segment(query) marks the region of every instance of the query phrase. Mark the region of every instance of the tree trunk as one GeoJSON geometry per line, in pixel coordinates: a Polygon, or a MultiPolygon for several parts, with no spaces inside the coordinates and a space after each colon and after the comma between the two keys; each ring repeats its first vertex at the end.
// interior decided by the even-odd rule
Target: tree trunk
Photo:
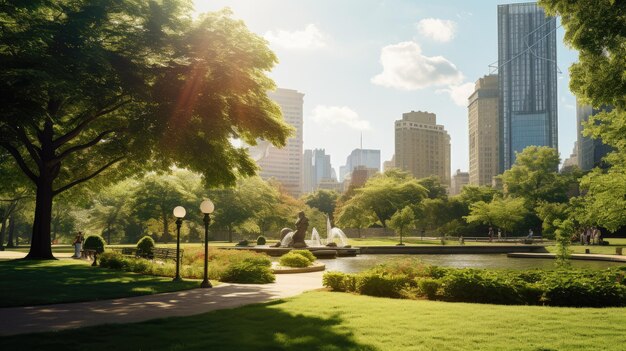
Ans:
{"type": "Polygon", "coordinates": [[[15,220],[15,216],[12,212],[9,218],[8,240],[7,245],[8,248],[14,248],[15,246],[13,242],[14,242],[14,238],[15,220]]]}
{"type": "Polygon", "coordinates": [[[0,251],[4,251],[4,241],[6,230],[6,218],[3,214],[2,218],[2,222],[0,224],[0,251]]]}
{"type": "Polygon", "coordinates": [[[53,189],[52,185],[53,179],[50,175],[41,174],[37,186],[35,214],[34,218],[33,229],[31,240],[30,250],[25,259],[41,260],[48,259],[55,259],[52,253],[51,246],[51,229],[53,194],[53,189]]]}

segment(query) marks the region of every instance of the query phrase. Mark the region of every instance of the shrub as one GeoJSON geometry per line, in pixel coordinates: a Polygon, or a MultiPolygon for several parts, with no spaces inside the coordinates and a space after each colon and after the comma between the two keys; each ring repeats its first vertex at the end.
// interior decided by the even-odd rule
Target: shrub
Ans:
{"type": "Polygon", "coordinates": [[[137,243],[137,250],[140,251],[140,255],[150,257],[152,257],[154,246],[155,248],[155,243],[151,236],[143,236],[137,243]]]}
{"type": "Polygon", "coordinates": [[[270,268],[266,266],[261,266],[248,261],[238,262],[227,267],[220,280],[226,282],[246,283],[259,284],[270,283],[275,281],[275,277],[270,268]]]}
{"type": "Polygon", "coordinates": [[[300,255],[306,258],[312,263],[316,260],[316,258],[311,251],[307,250],[293,250],[289,252],[300,255]]]}
{"type": "Polygon", "coordinates": [[[94,250],[99,254],[103,253],[105,249],[106,243],[104,239],[101,236],[97,235],[91,235],[86,238],[84,242],[83,247],[85,250],[94,250]]]}
{"type": "Polygon", "coordinates": [[[438,291],[441,286],[441,282],[439,280],[430,278],[422,278],[417,280],[418,291],[424,296],[431,300],[435,299],[438,291]]]}
{"type": "Polygon", "coordinates": [[[248,240],[244,240],[246,239],[239,241],[236,245],[236,246],[241,247],[247,247],[249,244],[248,240]]]}
{"type": "Polygon", "coordinates": [[[280,257],[279,264],[286,267],[309,267],[312,263],[308,258],[304,256],[294,252],[290,252],[280,257]]]}
{"type": "Polygon", "coordinates": [[[266,243],[267,242],[265,237],[263,236],[259,236],[256,241],[257,245],[265,245],[266,243]]]}
{"type": "Polygon", "coordinates": [[[329,271],[331,272],[325,272],[323,276],[323,285],[328,288],[334,291],[344,292],[348,291],[345,286],[344,281],[349,275],[341,272],[329,271]]]}
{"type": "Polygon", "coordinates": [[[364,295],[383,297],[388,297],[397,298],[401,296],[401,291],[411,284],[408,283],[410,279],[405,275],[386,275],[378,273],[369,272],[359,273],[356,279],[356,291],[364,295]]]}
{"type": "Polygon", "coordinates": [[[442,294],[447,300],[456,301],[485,303],[506,304],[523,304],[525,303],[519,294],[514,283],[500,276],[489,274],[491,272],[471,269],[460,270],[452,271],[442,278],[442,294]]]}
{"type": "Polygon", "coordinates": [[[605,279],[605,277],[586,277],[564,276],[553,275],[542,281],[543,289],[543,301],[549,305],[558,306],[588,306],[592,307],[623,306],[626,304],[626,287],[611,279],[605,279]]]}

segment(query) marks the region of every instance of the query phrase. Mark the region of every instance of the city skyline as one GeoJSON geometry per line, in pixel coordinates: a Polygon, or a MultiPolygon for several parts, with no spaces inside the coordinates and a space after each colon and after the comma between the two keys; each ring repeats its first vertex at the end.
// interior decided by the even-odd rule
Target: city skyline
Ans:
{"type": "MultiPolygon", "coordinates": [[[[452,142],[451,169],[469,170],[467,101],[476,80],[490,72],[489,65],[497,61],[497,5],[512,1],[486,1],[478,3],[451,1],[439,3],[399,1],[391,3],[383,1],[347,1],[339,3],[324,1],[304,1],[293,3],[277,0],[253,2],[232,0],[207,2],[196,1],[197,11],[215,11],[227,6],[231,8],[235,17],[243,19],[251,30],[267,39],[280,62],[270,74],[279,87],[295,89],[306,94],[304,101],[304,149],[324,148],[330,156],[337,174],[342,161],[354,148],[358,148],[363,133],[363,148],[381,149],[381,161],[388,161],[393,155],[394,141],[393,121],[399,119],[404,111],[425,110],[435,113],[450,134],[452,142]],[[400,78],[397,73],[404,67],[409,69],[410,76],[400,78]],[[290,16],[272,16],[277,11],[288,12],[290,16]],[[401,60],[402,56],[412,58],[413,65],[401,60]],[[435,70],[429,73],[422,69],[429,65],[435,70]]],[[[558,67],[564,73],[558,76],[559,114],[559,150],[563,153],[572,149],[576,136],[575,100],[568,90],[569,77],[567,69],[577,55],[562,44],[563,29],[557,28],[558,67]]]]}

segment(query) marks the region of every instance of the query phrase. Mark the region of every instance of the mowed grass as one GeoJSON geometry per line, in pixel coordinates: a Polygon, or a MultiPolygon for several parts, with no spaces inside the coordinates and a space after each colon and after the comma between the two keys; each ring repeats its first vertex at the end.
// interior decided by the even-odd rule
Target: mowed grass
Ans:
{"type": "MultiPolygon", "coordinates": [[[[614,255],[616,252],[616,247],[624,247],[623,254],[626,255],[626,238],[605,238],[605,240],[609,242],[610,245],[606,246],[592,245],[581,245],[578,243],[574,243],[570,246],[570,250],[574,253],[585,253],[585,249],[589,249],[591,254],[601,254],[614,255]]],[[[556,246],[547,246],[546,249],[551,252],[556,252],[556,246]]]]}
{"type": "Polygon", "coordinates": [[[187,317],[168,318],[140,323],[101,326],[58,332],[24,336],[5,337],[2,342],[6,349],[87,350],[121,349],[127,350],[384,350],[623,350],[626,343],[626,308],[593,309],[589,308],[560,308],[529,306],[505,306],[387,299],[328,292],[310,292],[290,299],[187,317]]]}
{"type": "Polygon", "coordinates": [[[62,260],[34,261],[19,260],[5,261],[0,262],[0,307],[21,306],[97,300],[168,292],[195,288],[199,286],[199,281],[172,282],[172,278],[149,276],[100,268],[90,266],[91,262],[79,260],[64,259],[62,260]]]}

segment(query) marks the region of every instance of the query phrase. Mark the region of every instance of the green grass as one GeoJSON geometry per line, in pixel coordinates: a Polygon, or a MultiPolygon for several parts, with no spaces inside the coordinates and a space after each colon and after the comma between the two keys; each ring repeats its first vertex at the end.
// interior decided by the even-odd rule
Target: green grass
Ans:
{"type": "Polygon", "coordinates": [[[199,286],[199,281],[172,282],[172,278],[149,276],[95,267],[91,267],[88,261],[63,259],[54,261],[36,261],[16,260],[0,262],[0,307],[33,305],[97,300],[168,292],[194,288],[199,286]]]}
{"type": "MultiPolygon", "coordinates": [[[[626,247],[626,238],[606,238],[605,240],[611,244],[607,246],[591,245],[581,245],[578,243],[573,243],[570,247],[571,251],[576,254],[581,253],[585,253],[585,249],[589,249],[591,254],[601,254],[614,255],[616,247],[626,247]]],[[[550,252],[555,253],[556,251],[556,246],[552,245],[545,248],[550,252]]],[[[626,248],[623,253],[626,254],[626,248]]]]}
{"type": "Polygon", "coordinates": [[[623,350],[626,343],[626,308],[593,309],[589,308],[561,308],[518,306],[505,306],[387,299],[328,292],[311,292],[290,299],[187,317],[180,317],[156,320],[141,323],[100,326],[67,331],[24,336],[4,337],[3,344],[7,350],[18,349],[107,350],[121,348],[128,350],[379,350],[623,350]]]}
{"type": "MultiPolygon", "coordinates": [[[[349,238],[349,244],[356,247],[365,246],[384,246],[395,245],[399,243],[399,235],[394,237],[383,237],[361,238],[349,238]]],[[[403,237],[403,243],[407,246],[418,246],[441,245],[441,240],[423,240],[419,237],[403,237]]],[[[513,245],[513,242],[509,243],[502,242],[500,243],[493,242],[493,243],[484,242],[465,241],[465,245],[469,246],[476,245],[513,245]]],[[[446,240],[445,245],[459,245],[458,240],[446,240]]]]}

